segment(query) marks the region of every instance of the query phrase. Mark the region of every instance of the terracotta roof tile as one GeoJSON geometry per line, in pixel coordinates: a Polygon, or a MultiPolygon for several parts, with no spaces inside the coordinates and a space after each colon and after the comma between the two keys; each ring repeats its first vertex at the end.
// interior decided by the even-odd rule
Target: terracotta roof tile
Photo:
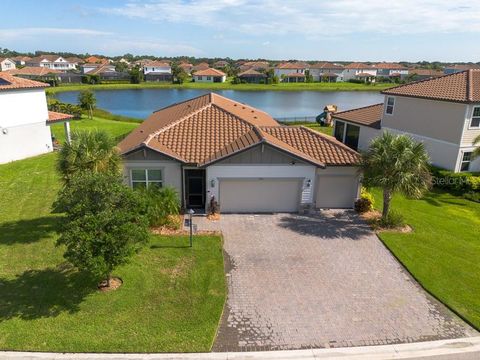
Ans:
{"type": "Polygon", "coordinates": [[[455,102],[465,103],[480,102],[480,70],[469,70],[432,79],[422,80],[399,86],[382,91],[383,94],[420,98],[435,100],[455,102]]]}
{"type": "Polygon", "coordinates": [[[372,69],[374,68],[370,65],[364,64],[365,63],[354,62],[349,64],[344,67],[346,69],[372,69]]]}
{"type": "Polygon", "coordinates": [[[349,165],[356,164],[358,160],[358,154],[333,138],[309,130],[305,128],[282,126],[266,113],[247,105],[236,102],[216,94],[210,93],[187,101],[164,108],[154,113],[119,144],[122,154],[128,153],[144,146],[165,154],[182,162],[202,166],[261,143],[267,143],[278,148],[319,166],[332,165],[349,165]]]}
{"type": "Polygon", "coordinates": [[[309,68],[313,69],[317,69],[336,70],[342,70],[345,68],[341,65],[339,65],[328,62],[318,62],[320,63],[316,63],[309,66],[309,68]]]}
{"type": "Polygon", "coordinates": [[[223,72],[219,70],[211,68],[208,68],[208,69],[196,71],[194,75],[197,76],[225,76],[227,75],[223,72]]]}
{"type": "Polygon", "coordinates": [[[247,77],[252,76],[265,77],[267,76],[263,73],[257,71],[252,68],[238,74],[238,77],[246,76],[247,77]]]}
{"type": "Polygon", "coordinates": [[[168,62],[162,61],[150,61],[146,63],[143,65],[147,67],[170,67],[170,64],[168,62]]]}
{"type": "Polygon", "coordinates": [[[48,67],[24,67],[20,69],[15,69],[7,70],[8,73],[12,75],[25,75],[40,76],[44,76],[50,74],[57,74],[62,73],[62,71],[46,68],[48,67]]]}
{"type": "Polygon", "coordinates": [[[282,63],[276,66],[275,68],[280,69],[304,69],[308,68],[308,64],[300,62],[285,62],[287,63],[282,63]]]}
{"type": "Polygon", "coordinates": [[[380,69],[402,70],[406,70],[407,68],[401,64],[395,63],[381,62],[383,63],[378,63],[374,65],[373,64],[373,68],[380,69]]]}
{"type": "Polygon", "coordinates": [[[336,113],[332,115],[333,118],[363,125],[378,129],[382,128],[381,127],[381,120],[383,113],[383,103],[368,106],[345,111],[336,113]]]}
{"type": "Polygon", "coordinates": [[[50,123],[61,122],[61,121],[73,119],[73,116],[68,114],[60,113],[58,112],[48,111],[48,116],[47,123],[50,123]]]}
{"type": "Polygon", "coordinates": [[[4,72],[0,72],[0,91],[3,90],[27,89],[36,88],[45,88],[50,86],[48,84],[36,81],[20,78],[4,72]]]}

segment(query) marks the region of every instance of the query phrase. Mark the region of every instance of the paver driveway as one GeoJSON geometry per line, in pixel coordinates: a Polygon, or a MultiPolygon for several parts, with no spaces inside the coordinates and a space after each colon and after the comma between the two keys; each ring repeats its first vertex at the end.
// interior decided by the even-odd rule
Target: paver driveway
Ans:
{"type": "Polygon", "coordinates": [[[415,282],[364,223],[359,220],[353,213],[341,211],[328,211],[316,216],[304,216],[288,214],[262,215],[222,215],[220,222],[211,222],[203,218],[196,218],[199,229],[220,229],[224,234],[229,295],[213,350],[227,351],[289,349],[369,345],[419,341],[479,335],[430,296],[415,282]]]}

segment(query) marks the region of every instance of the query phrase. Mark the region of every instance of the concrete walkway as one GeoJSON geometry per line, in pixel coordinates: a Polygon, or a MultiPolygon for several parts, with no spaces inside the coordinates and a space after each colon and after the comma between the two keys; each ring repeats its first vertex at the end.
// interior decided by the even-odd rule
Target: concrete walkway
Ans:
{"type": "Polygon", "coordinates": [[[316,359],[331,360],[373,360],[396,359],[425,360],[480,360],[480,337],[458,339],[406,344],[328,349],[293,350],[281,351],[253,352],[196,353],[192,354],[73,354],[18,352],[0,352],[0,360],[134,360],[243,360],[312,360],[316,359]]]}
{"type": "Polygon", "coordinates": [[[200,229],[219,230],[223,232],[227,280],[229,292],[227,302],[215,342],[213,351],[253,351],[351,347],[408,343],[477,336],[476,332],[420,287],[402,267],[365,223],[350,211],[326,211],[314,216],[304,216],[291,214],[255,215],[222,215],[221,221],[213,222],[197,216],[194,221],[200,229]]]}

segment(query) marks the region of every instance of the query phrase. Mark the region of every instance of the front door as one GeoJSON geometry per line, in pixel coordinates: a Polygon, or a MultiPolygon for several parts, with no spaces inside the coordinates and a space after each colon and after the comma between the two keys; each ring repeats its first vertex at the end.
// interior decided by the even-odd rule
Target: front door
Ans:
{"type": "Polygon", "coordinates": [[[206,190],[205,181],[205,169],[195,169],[193,170],[185,170],[185,184],[186,206],[189,210],[190,208],[197,209],[205,209],[205,188],[206,190]]]}

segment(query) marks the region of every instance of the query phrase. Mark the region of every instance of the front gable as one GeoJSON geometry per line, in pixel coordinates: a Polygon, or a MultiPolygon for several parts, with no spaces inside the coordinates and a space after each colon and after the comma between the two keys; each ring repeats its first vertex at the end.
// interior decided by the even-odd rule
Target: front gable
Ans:
{"type": "Polygon", "coordinates": [[[307,164],[306,162],[293,155],[278,150],[267,144],[260,144],[235,154],[216,163],[220,165],[245,164],[278,164],[307,164]]]}

